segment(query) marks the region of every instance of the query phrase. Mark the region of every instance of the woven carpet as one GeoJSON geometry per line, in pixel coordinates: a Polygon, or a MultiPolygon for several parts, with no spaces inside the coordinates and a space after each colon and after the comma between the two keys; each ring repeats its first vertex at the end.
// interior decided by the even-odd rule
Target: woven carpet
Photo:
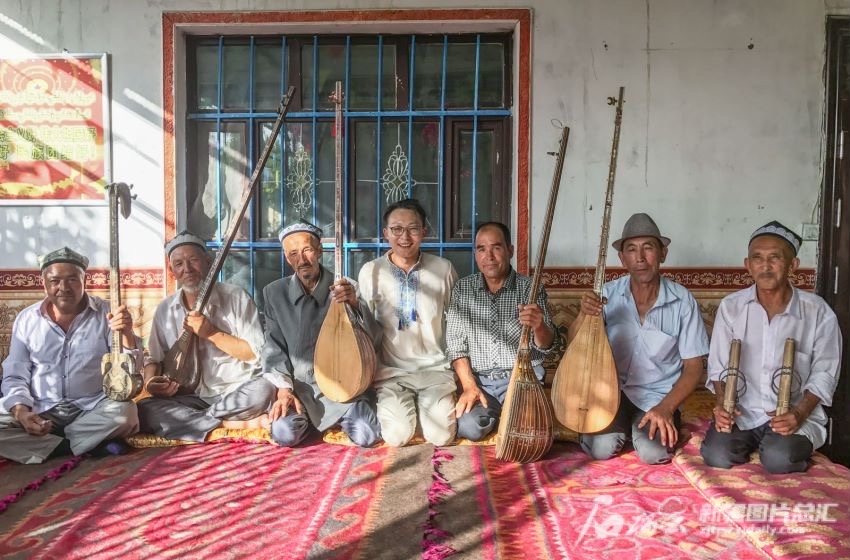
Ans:
{"type": "MultiPolygon", "coordinates": [[[[213,558],[414,558],[421,556],[422,527],[427,517],[427,495],[432,467],[429,457],[434,447],[420,446],[400,449],[384,448],[370,450],[323,444],[297,449],[287,449],[255,444],[226,444],[139,451],[113,460],[87,473],[70,487],[50,495],[27,512],[0,536],[0,558],[88,558],[92,559],[213,558]],[[394,542],[399,534],[413,535],[415,539],[394,542]]],[[[12,507],[0,520],[8,520],[12,507]]]]}

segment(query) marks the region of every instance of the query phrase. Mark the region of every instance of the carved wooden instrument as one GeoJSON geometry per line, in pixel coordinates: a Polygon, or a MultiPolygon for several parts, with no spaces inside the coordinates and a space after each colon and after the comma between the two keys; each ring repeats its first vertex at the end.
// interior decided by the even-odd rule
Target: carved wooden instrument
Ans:
{"type": "MultiPolygon", "coordinates": [[[[136,360],[130,355],[123,353],[122,335],[120,331],[112,331],[111,351],[103,356],[101,366],[104,394],[109,398],[116,401],[130,401],[139,394],[143,386],[143,377],[136,367],[136,360]]],[[[131,199],[136,197],[130,194],[131,187],[124,183],[113,183],[106,186],[109,200],[110,228],[110,273],[109,277],[111,306],[114,310],[121,305],[119,258],[118,208],[125,219],[129,217],[131,209],[131,199]]]]}
{"type": "MultiPolygon", "coordinates": [[[[214,285],[252,197],[259,183],[260,177],[282,127],[290,103],[294,96],[295,86],[290,86],[286,94],[281,100],[276,120],[248,184],[243,193],[239,208],[231,220],[226,235],[200,288],[193,311],[202,312],[210,296],[214,285]]],[[[175,380],[180,386],[178,394],[194,393],[202,376],[197,358],[198,342],[197,337],[191,330],[184,328],[177,340],[167,352],[162,362],[158,381],[175,380]]]]}
{"type": "MultiPolygon", "coordinates": [[[[347,303],[341,304],[332,300],[318,336],[314,351],[314,372],[316,383],[324,395],[337,402],[346,402],[363,393],[371,384],[376,370],[377,360],[373,342],[362,326],[362,321],[347,303]]],[[[337,80],[334,93],[331,98],[335,105],[335,156],[336,160],[335,183],[335,277],[338,281],[342,276],[343,264],[343,187],[342,166],[343,150],[342,83],[337,80]]]]}
{"type": "Polygon", "coordinates": [[[782,367],[779,372],[778,394],[777,405],[775,413],[778,416],[786,413],[790,410],[792,386],[794,378],[795,342],[794,338],[787,338],[785,342],[782,367]]]}
{"type": "MultiPolygon", "coordinates": [[[[496,457],[500,460],[523,463],[536,461],[550,450],[554,437],[554,423],[551,404],[533,370],[530,354],[531,328],[524,325],[521,331],[517,357],[511,376],[500,416],[496,441],[496,457]]],[[[543,270],[569,135],[569,127],[564,127],[561,135],[554,176],[549,198],[528,299],[529,304],[537,303],[543,270]]]]}
{"type": "Polygon", "coordinates": [[[721,379],[724,383],[723,409],[732,416],[733,424],[735,420],[735,414],[740,386],[743,379],[739,368],[741,349],[741,339],[732,339],[730,344],[729,359],[728,366],[721,379]]]}
{"type": "MultiPolygon", "coordinates": [[[[606,428],[613,420],[619,406],[620,394],[617,368],[605,329],[602,314],[595,316],[586,316],[575,337],[569,345],[556,371],[551,393],[556,419],[568,428],[580,433],[593,433],[606,428]]],[[[609,104],[616,104],[615,123],[609,167],[608,179],[600,245],[594,283],[594,292],[601,297],[604,283],[608,238],[622,116],[622,106],[624,98],[624,88],[620,86],[618,99],[609,98],[609,104]]]]}

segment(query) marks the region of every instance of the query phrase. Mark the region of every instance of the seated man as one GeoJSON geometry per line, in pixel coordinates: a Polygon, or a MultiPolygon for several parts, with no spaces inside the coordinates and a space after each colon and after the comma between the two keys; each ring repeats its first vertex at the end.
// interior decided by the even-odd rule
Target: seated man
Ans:
{"type": "Polygon", "coordinates": [[[508,227],[500,222],[487,222],[477,227],[474,243],[474,255],[479,272],[461,279],[454,285],[447,320],[447,353],[462,388],[455,410],[458,419],[457,436],[475,441],[483,439],[494,430],[498,422],[511,374],[516,360],[522,326],[530,326],[533,336],[530,346],[532,365],[541,382],[545,373],[542,366],[543,358],[557,347],[555,329],[546,305],[547,297],[541,286],[536,303],[527,304],[531,285],[530,278],[515,272],[510,263],[514,251],[508,227]]]}
{"type": "Polygon", "coordinates": [[[580,313],[569,328],[568,339],[573,340],[585,316],[599,314],[604,309],[605,327],[619,376],[621,395],[620,406],[611,425],[597,434],[582,434],[579,439],[583,449],[595,459],[607,459],[617,455],[630,438],[641,461],[648,464],[666,463],[672,458],[680,424],[679,407],[698,385],[703,371],[702,357],[708,352],[708,338],[696,300],[686,288],[661,276],[659,267],[665,260],[670,239],[661,235],[657,225],[648,214],[639,213],[631,216],[624,226],[621,238],[612,243],[629,275],[603,284],[602,300],[593,292],[583,294],[580,313]]]}
{"type": "Polygon", "coordinates": [[[85,272],[89,259],[66,247],[39,258],[46,298],[22,310],[15,318],[8,358],[4,359],[0,404],[0,456],[23,463],[41,463],[52,454],[58,455],[70,449],[76,456],[90,451],[96,454],[119,453],[125,449],[123,443],[111,440],[131,435],[139,429],[136,403],[111,401],[104,395],[101,362],[104,355],[110,352],[113,331],[120,331],[124,348],[137,361],[137,372],[142,368],[141,340],[133,333],[131,315],[123,304],[110,312],[108,303],[85,292],[85,272]]]}
{"type": "Polygon", "coordinates": [[[445,313],[457,275],[450,261],[421,251],[420,246],[426,234],[426,213],[416,199],[406,199],[390,204],[383,216],[383,233],[392,248],[384,255],[365,264],[358,275],[362,297],[382,329],[383,338],[379,355],[381,365],[376,375],[377,413],[384,441],[391,446],[404,446],[414,435],[418,416],[424,438],[435,445],[446,445],[454,439],[456,428],[454,394],[456,387],[445,350],[445,313]]]}
{"type": "Polygon", "coordinates": [[[714,417],[701,448],[706,465],[724,468],[747,462],[751,452],[758,448],[762,466],[771,473],[803,472],[813,451],[825,443],[827,418],[822,405],[829,406],[836,388],[841,361],[842,340],[836,316],[824,300],[817,295],[799,290],[791,285],[789,277],[799,266],[797,255],[802,239],[788,228],[775,221],[759,228],[752,234],[744,263],[755,284],[725,297],[718,308],[710,346],[707,386],[717,395],[714,417]],[[786,414],[775,415],[777,396],[773,387],[774,375],[782,366],[786,338],[795,339],[794,371],[799,383],[792,383],[791,408],[786,414]],[[723,374],[728,364],[730,344],[733,339],[741,340],[739,372],[747,382],[732,416],[723,407],[724,383],[723,374]]]}
{"type": "Polygon", "coordinates": [[[165,245],[169,269],[180,287],[174,294],[164,299],[155,311],[149,342],[149,359],[145,367],[145,387],[151,396],[138,402],[141,431],[172,439],[203,442],[211,431],[217,427],[232,428],[269,427],[268,413],[275,398],[275,387],[260,375],[259,355],[263,342],[263,334],[256,306],[248,294],[238,286],[217,282],[213,286],[203,314],[193,310],[212,261],[203,240],[192,233],[182,231],[165,245]],[[200,373],[200,381],[190,394],[177,394],[181,386],[161,367],[166,354],[179,338],[185,327],[197,337],[196,367],[200,373]]]}
{"type": "MultiPolygon", "coordinates": [[[[349,304],[357,314],[364,304],[358,299],[355,287],[344,278],[334,283],[334,275],[321,264],[321,229],[311,224],[302,221],[285,228],[280,234],[284,257],[295,274],[269,283],[263,290],[266,316],[266,336],[263,351],[263,370],[267,378],[278,387],[278,398],[270,413],[270,420],[278,420],[273,426],[275,440],[282,445],[294,446],[306,438],[310,424],[321,431],[339,423],[342,429],[355,444],[366,447],[374,445],[380,438],[380,429],[375,410],[374,393],[369,391],[346,403],[335,402],[323,395],[316,382],[313,369],[314,352],[318,336],[332,300],[349,304]],[[294,413],[287,414],[292,406],[294,413]]],[[[363,319],[367,331],[376,332],[377,326],[368,312],[363,319]]]]}

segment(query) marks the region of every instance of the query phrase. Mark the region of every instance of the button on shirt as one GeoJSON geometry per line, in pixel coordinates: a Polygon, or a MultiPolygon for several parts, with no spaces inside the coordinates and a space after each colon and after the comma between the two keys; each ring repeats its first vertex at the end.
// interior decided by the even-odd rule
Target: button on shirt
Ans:
{"type": "MultiPolygon", "coordinates": [[[[454,285],[447,321],[447,356],[451,361],[468,356],[474,372],[496,369],[512,369],[515,363],[522,328],[518,319],[518,305],[527,303],[531,285],[530,277],[517,274],[512,268],[502,287],[495,293],[491,293],[480,272],[461,279],[454,285]]],[[[542,365],[544,356],[556,348],[555,342],[545,349],[538,348],[534,343],[532,334],[530,344],[532,365],[542,365]]],[[[546,292],[542,288],[538,293],[537,304],[543,311],[545,324],[555,333],[555,328],[548,310],[546,292]]]]}
{"type": "MultiPolygon", "coordinates": [[[[247,381],[260,374],[260,352],[263,346],[264,336],[256,306],[246,291],[237,286],[216,282],[203,312],[219,329],[247,342],[256,356],[254,360],[244,362],[229,355],[208,341],[200,340],[198,345],[199,365],[203,374],[195,393],[202,398],[210,398],[228,394],[247,381]]],[[[150,359],[155,362],[160,362],[182,333],[184,318],[188,312],[182,301],[182,289],[159,303],[155,313],[149,343],[150,359]]]]}
{"type": "MultiPolygon", "coordinates": [[[[14,322],[9,354],[3,363],[0,409],[9,413],[15,405],[21,404],[29,407],[36,413],[41,413],[60,403],[71,404],[83,410],[90,410],[104,398],[101,365],[103,356],[110,352],[112,333],[106,316],[110,309],[109,303],[97,297],[85,294],[86,303],[82,312],[75,317],[67,333],[47,315],[47,299],[26,308],[19,313],[14,322]]],[[[125,351],[136,359],[138,371],[141,371],[141,340],[137,339],[136,349],[125,351]]]]}
{"type": "MultiPolygon", "coordinates": [[[[708,364],[708,388],[714,391],[713,382],[719,380],[728,366],[731,339],[741,339],[740,371],[746,380],[746,391],[739,398],[738,407],[743,414],[735,419],[738,427],[744,430],[752,429],[767,423],[770,418],[766,413],[776,409],[777,395],[773,387],[775,374],[782,366],[786,338],[795,339],[794,371],[801,383],[792,383],[791,403],[797,404],[806,390],[818,397],[823,405],[830,406],[840,370],[842,339],[836,316],[823,299],[816,295],[793,288],[791,299],[785,311],[776,315],[769,322],[766,312],[757,299],[755,285],[725,297],[719,305],[712,335],[708,364]]],[[[819,403],[797,432],[811,440],[816,449],[825,443],[827,416],[819,403]]]]}
{"type": "Polygon", "coordinates": [[[708,353],[709,348],[708,339],[696,300],[688,290],[676,282],[661,277],[658,295],[653,307],[647,312],[642,324],[630,288],[630,279],[628,275],[603,285],[603,297],[607,298],[604,310],[606,329],[618,371],[621,388],[630,401],[643,411],[647,411],[661,402],[681,375],[683,360],[702,356],[708,353]]]}

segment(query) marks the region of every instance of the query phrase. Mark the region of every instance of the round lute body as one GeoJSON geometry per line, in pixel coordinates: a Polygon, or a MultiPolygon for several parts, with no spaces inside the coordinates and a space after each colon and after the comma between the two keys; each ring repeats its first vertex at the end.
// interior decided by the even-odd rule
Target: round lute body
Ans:
{"type": "MultiPolygon", "coordinates": [[[[554,424],[552,407],[542,385],[535,375],[531,361],[530,350],[531,332],[529,326],[522,326],[517,355],[500,416],[496,441],[496,457],[501,460],[522,463],[533,462],[545,455],[551,447],[554,439],[554,424]]],[[[544,220],[541,238],[538,250],[537,261],[531,283],[528,300],[529,305],[537,302],[550,232],[562,173],[565,154],[569,136],[569,128],[563,127],[554,176],[544,220]]]]}
{"type": "MultiPolygon", "coordinates": [[[[586,316],[576,336],[570,343],[556,371],[551,393],[555,416],[559,422],[571,430],[581,433],[592,433],[605,429],[613,420],[619,407],[620,397],[618,373],[602,316],[586,316]]],[[[594,290],[601,298],[604,281],[609,229],[621,123],[624,88],[620,86],[618,99],[609,98],[609,103],[616,104],[615,122],[610,161],[600,245],[594,284],[594,290]]]]}
{"type": "Polygon", "coordinates": [[[352,312],[347,305],[332,301],[318,337],[314,357],[314,372],[316,381],[322,393],[330,399],[339,402],[346,402],[361,394],[368,389],[372,382],[377,363],[373,342],[365,330],[354,322],[351,317],[352,312]]]}
{"type": "MultiPolygon", "coordinates": [[[[347,402],[360,395],[371,385],[377,366],[377,359],[373,343],[356,314],[348,305],[331,301],[314,349],[314,374],[317,385],[324,395],[337,402],[347,402]]],[[[342,215],[343,193],[342,168],[342,138],[343,132],[342,119],[343,85],[338,81],[331,99],[335,105],[335,153],[336,159],[335,188],[336,192],[335,219],[335,277],[339,280],[342,276],[342,234],[343,222],[342,215]]]]}

